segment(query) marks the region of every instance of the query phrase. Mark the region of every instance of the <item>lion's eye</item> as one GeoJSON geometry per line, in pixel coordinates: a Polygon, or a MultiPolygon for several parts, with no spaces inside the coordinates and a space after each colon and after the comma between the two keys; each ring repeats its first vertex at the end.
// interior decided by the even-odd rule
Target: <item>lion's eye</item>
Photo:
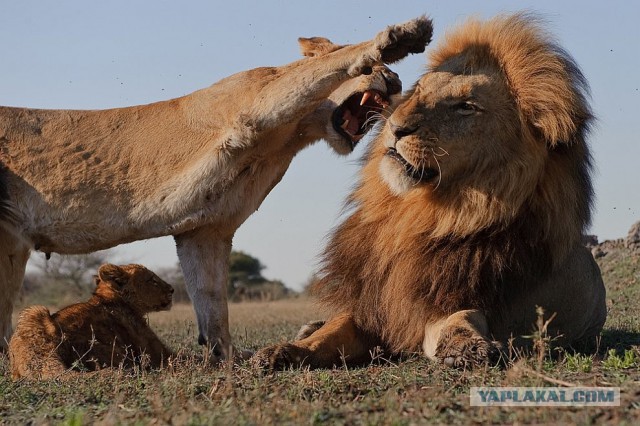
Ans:
{"type": "Polygon", "coordinates": [[[464,115],[471,115],[481,111],[481,108],[476,104],[467,100],[456,105],[456,110],[459,114],[464,115]]]}

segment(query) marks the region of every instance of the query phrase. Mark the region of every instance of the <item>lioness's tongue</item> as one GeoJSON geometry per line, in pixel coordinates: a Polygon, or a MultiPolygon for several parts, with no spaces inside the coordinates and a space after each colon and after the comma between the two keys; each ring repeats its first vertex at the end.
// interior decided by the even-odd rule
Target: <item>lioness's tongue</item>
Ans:
{"type": "Polygon", "coordinates": [[[359,121],[357,117],[353,116],[350,110],[346,109],[343,115],[343,123],[342,127],[345,131],[351,135],[355,135],[359,129],[359,121]]]}
{"type": "Polygon", "coordinates": [[[348,127],[347,125],[347,130],[349,134],[354,135],[356,134],[359,129],[359,123],[358,119],[354,117],[354,118],[350,120],[348,127]]]}

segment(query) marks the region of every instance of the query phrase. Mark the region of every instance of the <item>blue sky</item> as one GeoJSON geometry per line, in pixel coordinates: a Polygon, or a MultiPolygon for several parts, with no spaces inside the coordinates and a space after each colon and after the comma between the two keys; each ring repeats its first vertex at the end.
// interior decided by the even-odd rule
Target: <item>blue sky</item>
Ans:
{"type": "MultiPolygon", "coordinates": [[[[325,36],[338,43],[351,43],[369,39],[388,24],[402,22],[424,13],[434,18],[434,40],[470,15],[487,18],[499,13],[526,9],[540,13],[548,20],[550,29],[579,63],[592,87],[592,105],[599,120],[590,140],[596,164],[595,186],[597,201],[591,232],[603,239],[623,238],[632,224],[640,219],[640,118],[636,117],[640,100],[640,2],[565,1],[366,1],[238,1],[230,2],[198,1],[68,1],[48,2],[25,0],[0,3],[0,104],[42,108],[97,109],[148,103],[185,95],[231,74],[254,67],[285,64],[299,58],[297,36],[325,36]]],[[[283,180],[236,234],[233,247],[258,257],[266,266],[265,276],[280,279],[293,288],[299,288],[312,273],[328,232],[338,223],[342,201],[354,183],[358,161],[367,140],[348,158],[336,157],[322,141],[298,155],[283,180]]],[[[139,262],[153,268],[175,265],[177,261],[172,238],[164,238],[118,247],[113,255],[116,262],[139,262]]],[[[407,87],[423,72],[425,55],[415,55],[394,66],[407,87]]]]}

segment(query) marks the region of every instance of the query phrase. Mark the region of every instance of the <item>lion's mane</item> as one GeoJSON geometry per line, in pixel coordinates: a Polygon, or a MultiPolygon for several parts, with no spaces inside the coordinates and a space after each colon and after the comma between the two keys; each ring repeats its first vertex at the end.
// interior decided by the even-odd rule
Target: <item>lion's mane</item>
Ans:
{"type": "MultiPolygon", "coordinates": [[[[385,152],[384,130],[367,153],[359,184],[349,198],[350,215],[333,233],[324,253],[320,279],[312,289],[323,305],[334,313],[349,312],[362,329],[380,337],[390,350],[419,350],[423,340],[425,323],[463,309],[481,309],[489,320],[498,314],[506,301],[520,295],[546,279],[576,245],[589,222],[592,196],[590,155],[585,140],[593,119],[588,103],[588,85],[574,61],[542,28],[538,20],[527,14],[498,17],[486,22],[471,20],[447,36],[430,55],[428,71],[436,71],[445,63],[457,63],[461,73],[472,73],[480,67],[501,75],[511,96],[515,122],[504,124],[503,131],[513,132],[531,154],[531,165],[511,160],[504,170],[490,170],[488,179],[468,175],[444,189],[425,186],[398,196],[381,180],[379,166],[385,152]],[[541,158],[532,153],[546,151],[541,158]]],[[[486,132],[479,144],[491,144],[491,135],[486,132]]]]}

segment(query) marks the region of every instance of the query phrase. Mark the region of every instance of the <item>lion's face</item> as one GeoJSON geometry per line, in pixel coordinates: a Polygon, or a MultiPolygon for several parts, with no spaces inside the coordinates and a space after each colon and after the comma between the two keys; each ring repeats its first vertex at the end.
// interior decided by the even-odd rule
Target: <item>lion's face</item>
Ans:
{"type": "MultiPolygon", "coordinates": [[[[326,123],[323,133],[323,137],[326,141],[338,154],[343,155],[351,153],[357,144],[374,125],[388,115],[387,109],[402,89],[402,85],[398,75],[385,65],[373,66],[371,74],[349,79],[332,92],[326,101],[321,105],[320,109],[328,113],[329,118],[326,123]]],[[[303,56],[316,57],[326,55],[343,47],[321,37],[300,38],[299,41],[303,56]]]]}
{"type": "Polygon", "coordinates": [[[133,264],[121,266],[107,264],[100,267],[98,274],[99,278],[98,283],[98,289],[102,286],[106,286],[119,295],[130,305],[136,308],[143,313],[167,310],[171,308],[174,289],[154,273],[141,265],[133,264]]]}
{"type": "Polygon", "coordinates": [[[453,71],[445,69],[426,73],[418,82],[411,93],[389,118],[382,139],[384,156],[380,164],[381,175],[393,192],[399,195],[416,188],[437,190],[445,193],[449,190],[459,190],[471,184],[478,186],[491,185],[496,179],[504,181],[507,165],[524,161],[534,167],[537,149],[521,141],[519,120],[514,102],[501,75],[493,72],[476,71],[470,74],[453,71]]]}

